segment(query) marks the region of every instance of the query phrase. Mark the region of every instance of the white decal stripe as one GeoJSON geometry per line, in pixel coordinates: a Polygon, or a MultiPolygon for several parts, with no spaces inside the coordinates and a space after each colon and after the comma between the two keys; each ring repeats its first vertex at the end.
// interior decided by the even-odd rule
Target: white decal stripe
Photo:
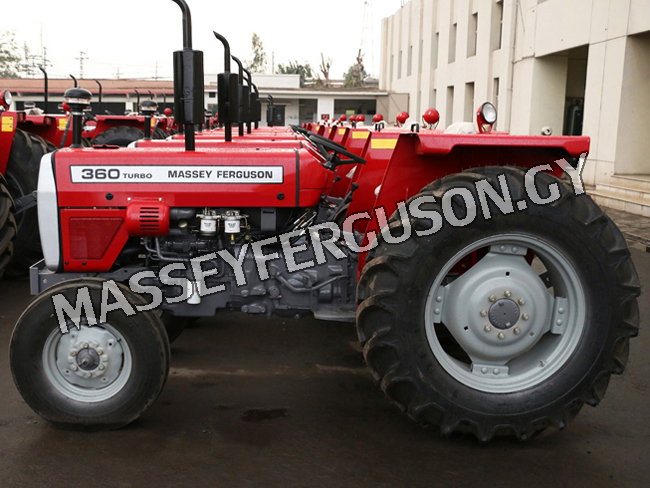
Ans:
{"type": "Polygon", "coordinates": [[[72,165],[70,169],[72,183],[158,183],[245,184],[264,184],[283,183],[283,166],[205,166],[141,165],[72,165]]]}

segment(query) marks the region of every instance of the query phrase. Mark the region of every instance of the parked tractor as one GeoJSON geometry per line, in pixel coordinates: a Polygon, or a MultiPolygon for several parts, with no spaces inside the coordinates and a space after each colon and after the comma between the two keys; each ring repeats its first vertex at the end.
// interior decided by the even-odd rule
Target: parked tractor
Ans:
{"type": "MultiPolygon", "coordinates": [[[[171,357],[164,317],[208,317],[234,310],[254,314],[355,322],[365,359],[382,389],[415,422],[436,427],[445,435],[464,431],[485,442],[503,434],[527,440],[548,427],[563,429],[585,404],[596,405],[603,399],[611,375],[624,372],[630,339],[639,332],[638,280],[625,240],[612,222],[582,189],[579,170],[566,165],[566,158],[587,156],[589,138],[514,136],[489,132],[461,136],[430,130],[371,131],[346,127],[349,141],[364,142],[361,151],[305,129],[295,128],[291,135],[301,143],[290,148],[262,138],[255,145],[228,141],[227,131],[239,125],[238,73],[219,74],[219,121],[224,141],[210,146],[209,132],[195,133],[204,120],[203,53],[192,48],[190,9],[184,0],[172,0],[182,9],[184,49],[174,53],[175,116],[183,135],[182,145],[113,149],[80,147],[83,112],[90,102],[90,92],[73,88],[65,94],[73,115],[73,146],[44,156],[38,181],[38,212],[44,260],[30,269],[33,299],[17,322],[9,348],[14,381],[27,404],[45,419],[62,426],[95,429],[115,429],[136,420],[153,405],[167,379],[171,357]],[[343,198],[330,196],[338,169],[356,170],[343,198]],[[559,178],[565,170],[571,177],[572,187],[559,178]],[[335,223],[346,204],[342,230],[335,223]]],[[[4,213],[12,202],[5,196],[4,213]]]]}

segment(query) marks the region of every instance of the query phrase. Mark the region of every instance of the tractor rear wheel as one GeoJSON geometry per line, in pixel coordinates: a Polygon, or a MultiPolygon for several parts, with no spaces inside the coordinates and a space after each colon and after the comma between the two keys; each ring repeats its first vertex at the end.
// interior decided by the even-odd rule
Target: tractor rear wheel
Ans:
{"type": "Polygon", "coordinates": [[[138,128],[129,126],[116,126],[108,129],[95,137],[93,141],[93,145],[111,145],[123,147],[127,147],[130,143],[143,138],[144,136],[143,131],[138,128]]]}
{"type": "MultiPolygon", "coordinates": [[[[41,159],[46,154],[56,150],[54,146],[37,135],[17,129],[15,133],[5,175],[10,193],[14,199],[30,194],[37,189],[41,159]]],[[[12,277],[22,276],[27,273],[30,266],[42,258],[42,252],[38,224],[37,208],[33,207],[17,215],[16,214],[17,236],[14,245],[14,252],[13,257],[6,270],[6,275],[12,277]]]]}
{"type": "MultiPolygon", "coordinates": [[[[164,326],[154,311],[140,312],[129,316],[121,309],[109,311],[102,322],[101,317],[102,290],[106,282],[96,279],[78,279],[62,283],[43,292],[30,303],[17,322],[10,344],[10,364],[17,388],[29,406],[43,418],[62,427],[95,430],[115,429],[134,421],[150,408],[162,390],[168,374],[170,353],[164,326]],[[95,317],[87,310],[79,312],[80,326],[76,327],[66,315],[68,332],[62,334],[53,303],[53,296],[62,294],[70,304],[76,304],[78,291],[86,288],[95,317]]],[[[133,293],[125,286],[118,284],[118,289],[132,307],[146,303],[143,298],[133,293]]]]}
{"type": "MultiPolygon", "coordinates": [[[[431,184],[409,202],[421,197],[420,211],[442,211],[443,196],[449,189],[468,189],[478,206],[476,182],[485,180],[500,193],[499,174],[504,176],[517,210],[504,214],[491,203],[491,218],[484,217],[479,206],[474,222],[456,228],[445,221],[437,232],[422,233],[432,228],[432,219],[416,218],[402,219],[397,211],[388,222],[392,236],[400,236],[409,223],[414,235],[400,244],[389,244],[383,238],[361,274],[358,292],[357,330],[367,361],[386,394],[418,422],[439,427],[444,435],[466,431],[485,443],[498,435],[513,435],[524,441],[550,426],[562,429],[586,403],[595,406],[604,396],[611,374],[622,374],[628,359],[629,339],[638,334],[639,318],[638,306],[639,282],[627,245],[619,230],[588,195],[575,196],[569,186],[549,174],[539,173],[534,181],[540,195],[548,195],[549,185],[557,185],[561,197],[546,205],[538,205],[526,194],[525,173],[519,168],[487,167],[451,175],[431,184]]],[[[456,217],[470,211],[457,190],[451,204],[456,217]]]]}
{"type": "Polygon", "coordinates": [[[0,278],[1,278],[13,254],[13,246],[17,228],[13,212],[14,212],[13,201],[4,177],[0,174],[0,278]]]}

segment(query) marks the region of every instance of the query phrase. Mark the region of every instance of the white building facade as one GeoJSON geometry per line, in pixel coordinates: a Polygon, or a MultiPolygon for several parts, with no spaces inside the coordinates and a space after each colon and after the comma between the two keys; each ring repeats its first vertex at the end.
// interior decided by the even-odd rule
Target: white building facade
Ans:
{"type": "Polygon", "coordinates": [[[539,134],[544,126],[552,127],[554,134],[583,134],[591,137],[591,150],[584,174],[585,182],[594,187],[592,194],[604,205],[650,216],[650,140],[645,134],[644,118],[650,111],[650,0],[412,0],[383,22],[380,90],[408,95],[408,112],[419,119],[427,108],[434,107],[441,113],[441,125],[473,120],[477,107],[486,100],[494,103],[500,113],[496,129],[518,134],[539,134]]]}

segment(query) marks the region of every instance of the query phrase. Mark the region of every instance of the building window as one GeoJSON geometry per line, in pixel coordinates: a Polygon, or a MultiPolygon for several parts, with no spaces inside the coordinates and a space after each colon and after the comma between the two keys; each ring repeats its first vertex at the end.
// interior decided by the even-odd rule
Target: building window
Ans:
{"type": "Polygon", "coordinates": [[[413,46],[411,45],[410,44],[408,52],[407,67],[407,77],[412,75],[412,71],[413,51],[413,46]]]}
{"type": "Polygon", "coordinates": [[[423,54],[423,40],[421,40],[420,43],[418,57],[418,74],[422,74],[423,54]]]}
{"type": "Polygon", "coordinates": [[[438,64],[438,57],[439,35],[439,31],[438,33],[437,31],[433,37],[432,47],[431,60],[431,65],[433,69],[436,69],[438,64]]]}
{"type": "Polygon", "coordinates": [[[401,78],[402,68],[402,63],[403,51],[400,51],[398,55],[398,60],[397,75],[397,79],[399,79],[401,78]]]}
{"type": "Polygon", "coordinates": [[[445,117],[446,115],[446,127],[449,127],[453,122],[454,95],[454,86],[448,86],[447,89],[446,112],[445,117]]]}
{"type": "Polygon", "coordinates": [[[450,64],[455,62],[456,51],[457,31],[457,23],[455,23],[451,26],[449,44],[448,63],[450,64]]]}
{"type": "Polygon", "coordinates": [[[478,13],[475,13],[470,16],[469,22],[468,33],[467,57],[471,57],[476,55],[477,47],[477,41],[478,19],[478,13]]]}
{"type": "Polygon", "coordinates": [[[503,0],[497,0],[493,3],[492,10],[492,21],[490,37],[491,49],[492,51],[496,50],[501,49],[502,42],[503,26],[503,0]]]}
{"type": "Polygon", "coordinates": [[[208,97],[211,98],[216,98],[216,92],[212,91],[211,91],[209,92],[208,93],[208,97]]]}
{"type": "Polygon", "coordinates": [[[464,121],[469,122],[473,121],[474,117],[474,105],[475,103],[474,98],[475,86],[473,82],[465,83],[465,94],[464,121]]]}

